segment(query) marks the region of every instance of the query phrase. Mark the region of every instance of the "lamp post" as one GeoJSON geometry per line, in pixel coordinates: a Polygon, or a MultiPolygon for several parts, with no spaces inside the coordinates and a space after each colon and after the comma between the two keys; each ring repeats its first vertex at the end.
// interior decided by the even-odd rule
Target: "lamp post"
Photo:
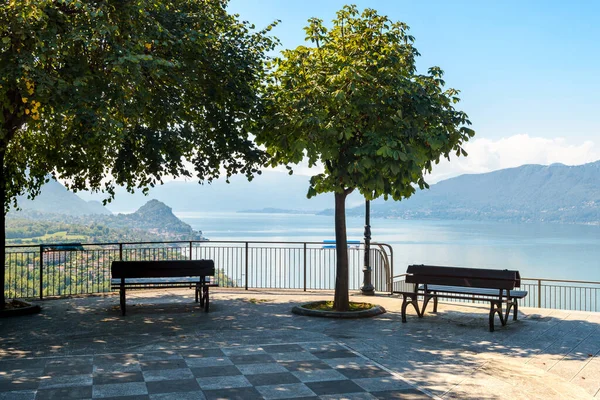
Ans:
{"type": "Polygon", "coordinates": [[[370,201],[366,199],[365,208],[365,221],[364,238],[365,246],[364,255],[363,278],[363,283],[360,289],[363,295],[371,296],[375,294],[374,288],[372,284],[372,269],[370,263],[370,244],[371,238],[370,215],[370,201]]]}

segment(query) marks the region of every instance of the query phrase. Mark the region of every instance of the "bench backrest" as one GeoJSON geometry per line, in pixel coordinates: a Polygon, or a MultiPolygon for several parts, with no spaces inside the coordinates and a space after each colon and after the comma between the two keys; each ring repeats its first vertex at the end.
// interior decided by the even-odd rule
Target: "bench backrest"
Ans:
{"type": "Polygon", "coordinates": [[[458,286],[513,290],[516,287],[520,287],[520,276],[519,271],[509,270],[480,269],[421,265],[410,265],[407,270],[406,283],[458,286]]]}
{"type": "Polygon", "coordinates": [[[173,277],[204,276],[214,276],[215,273],[214,260],[174,260],[172,261],[113,261],[111,268],[112,278],[150,278],[173,277]]]}

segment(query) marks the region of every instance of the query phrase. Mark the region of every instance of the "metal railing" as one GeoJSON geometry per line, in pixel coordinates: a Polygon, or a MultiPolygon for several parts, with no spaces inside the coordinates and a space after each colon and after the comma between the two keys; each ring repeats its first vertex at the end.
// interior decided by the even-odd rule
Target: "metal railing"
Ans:
{"type": "MultiPolygon", "coordinates": [[[[333,289],[335,284],[336,261],[335,248],[327,248],[321,242],[269,242],[247,241],[188,241],[184,242],[159,242],[80,244],[51,244],[32,246],[6,246],[5,275],[5,293],[8,298],[43,298],[47,296],[64,296],[110,292],[110,268],[113,260],[152,260],[213,259],[217,268],[217,278],[221,286],[229,287],[314,290],[319,289],[333,289]]],[[[373,285],[377,291],[386,292],[390,290],[389,284],[392,276],[393,256],[391,245],[372,243],[370,253],[373,285]]],[[[348,248],[349,260],[349,285],[351,290],[360,289],[363,277],[364,244],[348,248]]]]}
{"type": "MultiPolygon", "coordinates": [[[[591,311],[596,312],[600,311],[600,282],[594,281],[563,280],[539,278],[522,278],[520,290],[524,290],[528,292],[527,296],[518,303],[522,306],[530,307],[580,311],[591,311]]],[[[413,291],[414,284],[406,283],[404,279],[407,274],[401,274],[393,277],[391,285],[393,291],[413,291]]],[[[474,302],[469,295],[459,299],[445,299],[443,301],[474,302]]]]}

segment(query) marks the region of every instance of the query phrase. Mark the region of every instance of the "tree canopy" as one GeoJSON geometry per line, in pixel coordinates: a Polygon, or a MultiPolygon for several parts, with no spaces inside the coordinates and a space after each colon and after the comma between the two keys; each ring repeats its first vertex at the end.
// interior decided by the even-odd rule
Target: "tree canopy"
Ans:
{"type": "Polygon", "coordinates": [[[163,176],[194,176],[200,181],[210,181],[222,174],[245,173],[250,179],[264,161],[264,152],[256,147],[247,132],[262,107],[257,89],[264,78],[266,55],[277,43],[268,33],[272,25],[260,31],[226,11],[227,0],[109,0],[103,1],[57,0],[20,1],[9,0],[0,4],[0,163],[2,167],[0,182],[0,200],[6,212],[19,194],[35,195],[49,175],[65,179],[70,188],[102,190],[114,195],[115,185],[143,189],[161,182],[163,176]]]}
{"type": "Polygon", "coordinates": [[[305,30],[307,39],[312,45],[284,51],[280,57],[273,60],[271,74],[264,87],[265,113],[257,130],[257,140],[267,148],[272,164],[295,164],[307,158],[310,166],[322,164],[325,171],[311,177],[308,197],[325,192],[334,192],[336,197],[336,232],[337,250],[336,309],[347,309],[347,263],[344,198],[356,188],[368,200],[381,196],[399,201],[415,193],[416,187],[427,188],[425,176],[442,157],[449,158],[452,153],[466,155],[461,145],[474,135],[466,113],[455,109],[459,92],[454,89],[444,89],[443,72],[439,67],[431,67],[426,75],[418,73],[415,62],[419,55],[407,25],[401,22],[394,22],[370,8],[360,13],[355,6],[347,6],[338,12],[331,28],[326,27],[321,19],[312,18],[305,30]]]}

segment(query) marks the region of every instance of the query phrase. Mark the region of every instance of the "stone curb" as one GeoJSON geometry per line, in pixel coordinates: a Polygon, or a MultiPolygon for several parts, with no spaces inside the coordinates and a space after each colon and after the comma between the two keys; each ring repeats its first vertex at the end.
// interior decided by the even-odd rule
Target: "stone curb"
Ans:
{"type": "Polygon", "coordinates": [[[19,300],[20,303],[29,304],[25,307],[23,307],[14,309],[10,309],[0,310],[0,318],[10,317],[14,317],[28,315],[39,313],[41,311],[41,307],[39,305],[35,305],[19,300]]]}
{"type": "Polygon", "coordinates": [[[386,311],[382,306],[374,305],[372,309],[357,311],[340,312],[334,311],[324,311],[305,308],[303,305],[292,307],[292,313],[299,315],[308,316],[322,317],[329,318],[340,318],[347,319],[364,318],[373,317],[385,313],[386,311]]]}

